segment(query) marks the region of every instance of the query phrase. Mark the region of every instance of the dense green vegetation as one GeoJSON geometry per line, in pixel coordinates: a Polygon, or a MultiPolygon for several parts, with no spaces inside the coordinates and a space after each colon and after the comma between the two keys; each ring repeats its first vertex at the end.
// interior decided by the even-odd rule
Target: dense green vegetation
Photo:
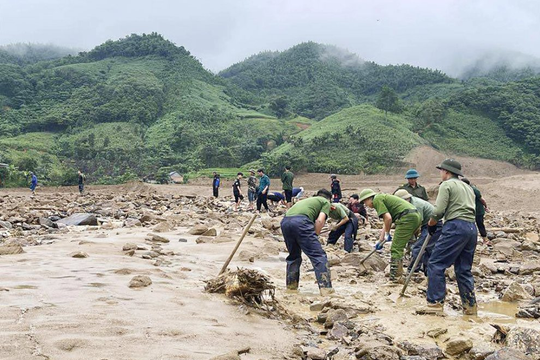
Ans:
{"type": "Polygon", "coordinates": [[[129,35],[117,41],[108,41],[90,51],[66,56],[65,49],[33,45],[22,45],[0,48],[0,162],[11,166],[0,170],[0,179],[8,186],[25,185],[28,171],[35,171],[43,184],[73,184],[77,168],[87,172],[89,182],[106,184],[120,182],[137,177],[162,181],[171,170],[190,176],[207,175],[213,167],[232,174],[238,169],[263,166],[273,175],[289,163],[297,170],[348,173],[373,173],[391,171],[404,166],[403,157],[415,146],[427,144],[452,153],[509,161],[528,168],[540,169],[540,79],[533,70],[524,69],[518,74],[497,70],[464,80],[452,79],[441,72],[404,65],[381,66],[334,47],[312,43],[303,43],[283,52],[264,52],[232,66],[217,76],[207,71],[187,50],[168,41],[158,34],[129,35]]]}
{"type": "Polygon", "coordinates": [[[283,52],[265,52],[251,57],[222,71],[220,75],[242,88],[270,101],[274,98],[285,96],[288,100],[291,111],[310,118],[321,119],[341,109],[365,102],[375,97],[384,85],[400,93],[417,86],[432,84],[448,84],[456,82],[441,72],[405,65],[393,65],[383,66],[362,60],[356,55],[335,47],[309,42],[303,43],[283,52]]]}

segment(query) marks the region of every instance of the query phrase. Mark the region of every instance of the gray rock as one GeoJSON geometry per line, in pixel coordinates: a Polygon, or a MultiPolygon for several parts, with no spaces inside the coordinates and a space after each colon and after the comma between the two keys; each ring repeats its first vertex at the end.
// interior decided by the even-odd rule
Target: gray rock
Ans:
{"type": "Polygon", "coordinates": [[[530,360],[530,358],[523,353],[517,350],[508,348],[503,348],[485,358],[485,360],[530,360]]]}
{"type": "Polygon", "coordinates": [[[6,245],[0,246],[0,255],[11,255],[24,253],[24,251],[21,245],[17,244],[10,244],[6,245]]]}
{"type": "Polygon", "coordinates": [[[460,337],[455,337],[457,338],[452,338],[447,342],[445,352],[449,355],[456,356],[468,351],[472,349],[473,345],[472,341],[466,338],[460,337]]]}
{"type": "Polygon", "coordinates": [[[150,234],[151,238],[151,241],[156,242],[165,243],[169,243],[170,241],[170,240],[166,238],[156,234],[150,234]]]}
{"type": "Polygon", "coordinates": [[[147,276],[138,275],[134,277],[133,277],[128,286],[131,288],[137,288],[146,287],[152,284],[152,280],[147,276]]]}
{"type": "Polygon", "coordinates": [[[135,244],[131,243],[127,243],[123,246],[122,250],[124,251],[137,250],[138,246],[135,244]]]}
{"type": "Polygon", "coordinates": [[[13,228],[11,223],[6,221],[0,221],[0,228],[3,228],[9,230],[13,228]]]}
{"type": "Polygon", "coordinates": [[[489,356],[495,352],[495,349],[491,348],[492,347],[480,346],[474,346],[469,352],[469,357],[473,360],[484,360],[489,356]]]}
{"type": "Polygon", "coordinates": [[[328,338],[331,339],[336,340],[340,340],[344,337],[347,336],[348,332],[349,331],[347,327],[339,322],[336,322],[328,333],[328,338]]]}
{"type": "Polygon", "coordinates": [[[540,262],[538,261],[530,261],[532,262],[527,262],[521,266],[519,274],[526,275],[532,274],[536,272],[540,272],[540,262]]]}
{"type": "Polygon", "coordinates": [[[50,228],[54,227],[54,222],[51,220],[50,219],[41,217],[40,219],[39,217],[39,223],[41,226],[45,226],[50,228]]]}
{"type": "Polygon", "coordinates": [[[66,225],[67,226],[73,226],[94,225],[98,225],[98,223],[97,219],[94,214],[84,213],[76,213],[66,218],[57,221],[57,223],[66,225]]]}
{"type": "Polygon", "coordinates": [[[512,282],[504,291],[503,295],[501,299],[503,301],[512,302],[522,300],[527,300],[533,298],[529,294],[523,287],[522,285],[516,282],[512,282]]]}
{"type": "Polygon", "coordinates": [[[90,256],[86,253],[81,251],[77,252],[75,252],[70,254],[71,257],[76,258],[87,258],[90,256]]]}
{"type": "Polygon", "coordinates": [[[313,347],[310,347],[306,349],[305,350],[307,357],[313,360],[325,360],[326,358],[326,352],[325,350],[313,347]]]}
{"type": "Polygon", "coordinates": [[[327,328],[332,328],[336,322],[341,321],[347,321],[348,319],[346,312],[342,309],[338,309],[336,310],[332,310],[328,311],[326,319],[324,324],[326,329],[327,328]]]}
{"type": "Polygon", "coordinates": [[[204,225],[195,225],[189,232],[189,234],[194,235],[201,235],[208,231],[208,227],[204,225]]]}
{"type": "Polygon", "coordinates": [[[506,340],[506,345],[511,348],[521,351],[527,354],[540,354],[540,331],[530,328],[515,327],[510,330],[507,335],[506,340]]]}
{"type": "Polygon", "coordinates": [[[217,230],[215,228],[211,228],[209,229],[201,235],[206,236],[217,236],[217,230]]]}

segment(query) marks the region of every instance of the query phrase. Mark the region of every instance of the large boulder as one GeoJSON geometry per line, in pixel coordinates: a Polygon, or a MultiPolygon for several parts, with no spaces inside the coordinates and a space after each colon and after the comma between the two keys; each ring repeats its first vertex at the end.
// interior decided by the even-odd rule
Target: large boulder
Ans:
{"type": "Polygon", "coordinates": [[[538,261],[532,261],[524,264],[520,269],[520,274],[525,275],[527,275],[532,274],[536,272],[540,272],[540,262],[538,261]]]}
{"type": "Polygon", "coordinates": [[[73,215],[57,221],[57,223],[62,224],[68,226],[75,226],[94,225],[98,225],[97,217],[93,214],[85,213],[74,213],[73,215]]]}
{"type": "Polygon", "coordinates": [[[453,356],[457,356],[472,349],[473,345],[472,341],[469,339],[461,337],[455,337],[457,338],[452,338],[447,342],[445,352],[449,355],[453,356]]]}
{"type": "Polygon", "coordinates": [[[9,255],[25,253],[21,245],[17,244],[10,244],[6,245],[0,246],[0,255],[9,255]]]}
{"type": "Polygon", "coordinates": [[[528,300],[532,298],[531,296],[525,289],[522,285],[514,281],[505,289],[503,295],[501,299],[503,301],[511,302],[523,300],[528,300]]]}
{"type": "Polygon", "coordinates": [[[485,360],[529,360],[531,359],[522,352],[514,349],[507,348],[503,348],[486,357],[485,360]]]}
{"type": "Polygon", "coordinates": [[[506,337],[506,345],[511,348],[521,351],[527,354],[536,355],[540,354],[540,331],[530,328],[515,327],[515,328],[510,329],[506,337]]]}
{"type": "Polygon", "coordinates": [[[189,232],[189,234],[194,235],[201,235],[208,231],[208,227],[204,225],[200,224],[201,225],[195,225],[189,232]]]}

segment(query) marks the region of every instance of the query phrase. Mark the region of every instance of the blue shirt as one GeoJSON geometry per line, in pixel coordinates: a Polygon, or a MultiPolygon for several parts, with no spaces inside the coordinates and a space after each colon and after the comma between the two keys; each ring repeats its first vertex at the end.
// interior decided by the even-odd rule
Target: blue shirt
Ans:
{"type": "Polygon", "coordinates": [[[258,193],[262,193],[262,192],[267,186],[269,189],[270,184],[270,180],[268,176],[265,173],[260,179],[259,184],[258,193]]]}

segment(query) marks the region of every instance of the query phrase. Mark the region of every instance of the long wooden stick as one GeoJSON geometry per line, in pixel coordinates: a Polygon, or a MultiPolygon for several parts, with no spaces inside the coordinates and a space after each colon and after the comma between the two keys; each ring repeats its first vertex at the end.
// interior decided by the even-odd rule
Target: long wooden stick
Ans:
{"type": "Polygon", "coordinates": [[[412,276],[422,257],[428,244],[431,239],[432,235],[428,233],[428,235],[424,241],[424,243],[423,243],[420,251],[414,262],[413,266],[407,277],[403,287],[400,293],[400,297],[403,296],[412,276]]]}
{"type": "Polygon", "coordinates": [[[218,276],[224,273],[239,247],[249,230],[255,220],[258,214],[254,214],[245,228],[242,235],[241,236],[233,250],[223,266],[218,276]]]}

